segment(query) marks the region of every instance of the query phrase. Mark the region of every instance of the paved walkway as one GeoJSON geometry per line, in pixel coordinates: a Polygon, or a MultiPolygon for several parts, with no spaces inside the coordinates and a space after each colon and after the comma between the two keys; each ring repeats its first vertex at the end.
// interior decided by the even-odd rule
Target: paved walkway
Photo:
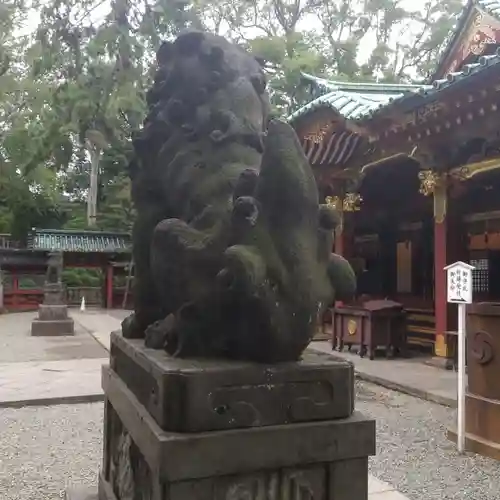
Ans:
{"type": "Polygon", "coordinates": [[[78,359],[55,361],[43,361],[11,363],[0,363],[0,407],[17,407],[29,405],[46,405],[50,404],[98,401],[104,399],[101,387],[101,366],[107,362],[107,358],[95,358],[93,359],[78,359]]]}
{"type": "MultiPolygon", "coordinates": [[[[99,401],[103,399],[101,384],[101,366],[108,361],[110,333],[120,328],[121,321],[128,313],[124,311],[112,311],[88,310],[84,312],[70,309],[70,315],[75,321],[75,337],[30,337],[30,326],[35,314],[29,313],[4,315],[0,316],[0,407],[15,407],[89,401],[99,401]]],[[[369,500],[408,500],[388,484],[369,475],[369,500]]],[[[330,352],[328,343],[313,343],[314,349],[330,352]]],[[[358,371],[362,368],[359,362],[356,367],[358,371]]],[[[396,368],[393,361],[392,370],[396,368]]]]}
{"type": "Polygon", "coordinates": [[[378,479],[371,475],[369,475],[368,480],[368,500],[410,500],[405,496],[396,490],[390,485],[378,479]]]}
{"type": "Polygon", "coordinates": [[[90,309],[84,312],[78,310],[72,311],[72,316],[76,323],[77,323],[86,331],[108,352],[110,348],[110,336],[112,331],[120,330],[122,320],[131,313],[127,311],[117,310],[106,312],[106,311],[90,309]]]}
{"type": "MultiPolygon", "coordinates": [[[[30,332],[31,322],[36,317],[36,313],[25,313],[0,315],[0,407],[17,407],[29,405],[40,405],[96,401],[103,400],[103,392],[101,386],[101,366],[108,362],[108,351],[90,335],[87,328],[81,324],[75,316],[74,311],[70,309],[70,314],[75,320],[75,335],[62,337],[31,337],[30,332]]],[[[98,314],[91,317],[99,318],[102,324],[106,324],[107,314],[98,314]]],[[[116,318],[112,318],[114,326],[120,321],[116,318]]]]}
{"type": "Polygon", "coordinates": [[[456,407],[457,403],[457,373],[423,364],[420,359],[395,359],[389,360],[382,358],[371,360],[367,358],[361,358],[355,353],[332,351],[330,341],[321,341],[310,344],[312,349],[331,354],[349,360],[354,364],[357,377],[364,380],[395,390],[447,406],[456,407]]]}
{"type": "MultiPolygon", "coordinates": [[[[32,320],[36,318],[38,314],[31,313],[0,314],[0,363],[40,361],[52,361],[72,359],[106,358],[108,354],[106,350],[89,335],[87,330],[75,321],[75,336],[53,337],[31,337],[30,332],[32,320]]],[[[74,312],[70,309],[70,314],[74,319],[74,312]]]]}
{"type": "MultiPolygon", "coordinates": [[[[119,310],[107,311],[89,309],[84,312],[75,309],[69,311],[75,322],[75,337],[31,337],[29,333],[34,313],[9,314],[0,316],[0,407],[30,402],[43,404],[49,396],[61,402],[82,398],[97,399],[102,397],[99,366],[107,362],[111,332],[120,329],[121,322],[128,312],[119,310]]],[[[382,386],[452,407],[456,406],[456,373],[425,365],[417,359],[394,360],[361,358],[355,353],[331,351],[330,342],[312,342],[312,349],[338,356],[353,362],[358,377],[382,386]]]]}

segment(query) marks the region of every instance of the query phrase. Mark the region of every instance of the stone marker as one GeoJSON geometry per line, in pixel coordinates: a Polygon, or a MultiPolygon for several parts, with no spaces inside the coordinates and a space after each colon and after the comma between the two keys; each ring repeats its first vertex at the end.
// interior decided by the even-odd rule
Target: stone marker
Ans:
{"type": "Polygon", "coordinates": [[[44,299],[43,304],[39,305],[38,318],[33,321],[31,327],[31,336],[61,336],[74,335],[74,320],[68,317],[67,307],[64,303],[64,290],[61,278],[62,270],[62,253],[55,252],[50,255],[44,288],[44,299]]]}
{"type": "MultiPolygon", "coordinates": [[[[295,133],[286,123],[269,119],[269,105],[261,63],[243,50],[219,37],[192,31],[159,48],[156,81],[148,96],[150,110],[143,129],[134,142],[136,157],[131,167],[132,192],[138,215],[134,230],[135,311],[111,337],[110,365],[102,370],[105,395],[104,455],[96,500],[368,500],[368,456],[375,453],[375,424],[354,411],[354,377],[352,364],[329,356],[304,352],[315,330],[317,318],[334,299],[345,300],[355,291],[354,273],[346,261],[331,253],[336,216],[333,208],[319,204],[316,182],[295,133]]],[[[76,491],[67,496],[78,499],[76,491]]]]}

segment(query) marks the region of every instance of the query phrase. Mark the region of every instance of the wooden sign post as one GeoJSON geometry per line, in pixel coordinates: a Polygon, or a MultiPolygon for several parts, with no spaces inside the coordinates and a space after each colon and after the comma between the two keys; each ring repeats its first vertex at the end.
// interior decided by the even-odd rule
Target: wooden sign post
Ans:
{"type": "Polygon", "coordinates": [[[466,305],[472,303],[472,271],[475,267],[460,261],[443,268],[447,273],[447,299],[448,303],[454,303],[458,304],[458,403],[457,429],[457,444],[459,453],[464,453],[465,449],[465,401],[466,379],[465,367],[466,355],[466,305]]]}

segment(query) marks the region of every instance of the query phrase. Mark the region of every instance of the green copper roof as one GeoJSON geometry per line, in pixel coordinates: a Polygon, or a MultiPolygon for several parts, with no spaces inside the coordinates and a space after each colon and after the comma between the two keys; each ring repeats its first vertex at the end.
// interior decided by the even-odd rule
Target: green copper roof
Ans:
{"type": "Polygon", "coordinates": [[[410,92],[417,92],[421,89],[422,85],[414,84],[403,84],[399,83],[395,84],[389,83],[367,82],[349,82],[329,80],[311,75],[302,71],[302,79],[312,84],[317,88],[324,91],[323,93],[334,91],[340,91],[353,92],[375,96],[385,96],[398,95],[410,92]]]}
{"type": "Polygon", "coordinates": [[[477,5],[481,8],[485,10],[485,11],[498,18],[500,18],[500,0],[477,0],[477,5]]]}
{"type": "Polygon", "coordinates": [[[28,248],[35,250],[57,251],[68,252],[94,252],[105,253],[130,252],[131,248],[131,240],[130,235],[123,233],[116,233],[96,231],[51,230],[33,229],[29,238],[28,244],[28,248]]]}
{"type": "Polygon", "coordinates": [[[293,121],[309,112],[321,107],[329,107],[335,110],[346,119],[359,119],[382,107],[387,104],[408,94],[414,94],[422,91],[422,87],[417,85],[401,84],[369,83],[357,83],[330,81],[303,73],[303,79],[313,87],[315,93],[318,97],[289,116],[289,121],[293,121]]]}
{"type": "Polygon", "coordinates": [[[308,75],[303,75],[312,85],[317,86],[318,92],[323,94],[295,112],[287,118],[292,122],[304,115],[319,108],[326,107],[332,108],[345,118],[356,121],[361,121],[372,117],[395,106],[403,106],[407,109],[411,109],[420,105],[433,98],[440,92],[453,86],[468,82],[479,76],[485,77],[498,78],[497,72],[500,67],[500,48],[496,53],[479,57],[478,62],[465,65],[460,71],[448,74],[445,78],[433,81],[432,85],[415,86],[389,86],[385,84],[343,84],[340,88],[340,82],[331,82],[321,79],[313,79],[308,75]],[[338,84],[338,90],[331,90],[338,84]],[[396,88],[400,88],[401,92],[396,92],[396,88]],[[395,89],[389,93],[390,87],[395,89]]]}

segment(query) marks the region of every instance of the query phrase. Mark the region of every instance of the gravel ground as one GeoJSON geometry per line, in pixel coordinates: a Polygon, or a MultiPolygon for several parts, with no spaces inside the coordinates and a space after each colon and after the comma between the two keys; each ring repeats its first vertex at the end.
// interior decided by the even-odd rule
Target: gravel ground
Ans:
{"type": "Polygon", "coordinates": [[[102,403],[41,407],[33,407],[18,409],[0,409],[0,500],[54,500],[63,498],[64,489],[70,485],[97,485],[97,470],[101,462],[102,448],[102,430],[103,408],[102,403]]]}
{"type": "Polygon", "coordinates": [[[477,455],[460,456],[456,453],[454,444],[446,439],[446,427],[453,423],[455,418],[455,411],[445,407],[363,382],[358,382],[357,409],[377,420],[377,456],[372,458],[370,464],[370,472],[378,478],[389,483],[413,500],[500,500],[500,463],[477,455]]]}
{"type": "MultiPolygon", "coordinates": [[[[378,455],[370,460],[371,473],[394,486],[413,500],[498,500],[500,496],[500,463],[474,455],[463,457],[456,455],[453,444],[445,439],[446,426],[453,421],[454,412],[450,409],[391,391],[366,383],[358,383],[358,409],[377,420],[378,455]]],[[[60,498],[65,487],[72,484],[95,485],[97,478],[96,473],[101,461],[102,445],[102,403],[0,410],[0,500],[55,500],[60,498]]]]}

